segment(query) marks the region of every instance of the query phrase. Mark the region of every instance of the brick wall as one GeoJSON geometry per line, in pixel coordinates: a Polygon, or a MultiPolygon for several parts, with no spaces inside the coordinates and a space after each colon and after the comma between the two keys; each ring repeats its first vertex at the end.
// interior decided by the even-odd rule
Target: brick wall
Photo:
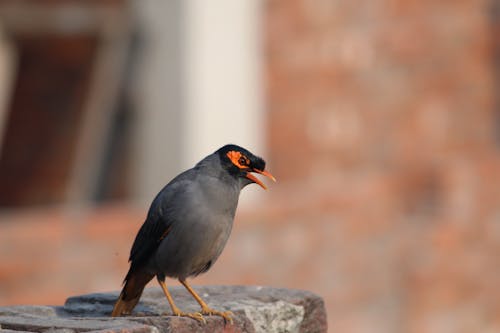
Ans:
{"type": "Polygon", "coordinates": [[[494,286],[500,280],[500,269],[496,258],[500,242],[500,157],[495,135],[498,106],[495,110],[494,43],[492,3],[488,1],[365,1],[299,1],[268,1],[266,8],[266,65],[268,91],[267,104],[269,116],[269,149],[273,171],[282,181],[278,202],[284,207],[283,216],[271,219],[283,238],[290,237],[290,250],[301,258],[291,276],[312,288],[322,288],[328,305],[331,332],[468,332],[500,329],[500,295],[494,286]]]}

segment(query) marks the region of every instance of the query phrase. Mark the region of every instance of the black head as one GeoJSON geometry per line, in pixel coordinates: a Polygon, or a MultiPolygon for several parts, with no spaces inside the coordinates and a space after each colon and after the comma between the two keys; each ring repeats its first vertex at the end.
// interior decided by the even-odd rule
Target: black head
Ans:
{"type": "Polygon", "coordinates": [[[270,178],[271,180],[275,181],[275,179],[269,172],[265,171],[265,161],[261,158],[253,154],[249,151],[237,145],[230,144],[222,147],[214,153],[220,157],[223,166],[229,173],[235,177],[240,177],[250,181],[248,183],[256,183],[266,190],[268,188],[257,178],[251,173],[253,172],[258,173],[270,178]]]}

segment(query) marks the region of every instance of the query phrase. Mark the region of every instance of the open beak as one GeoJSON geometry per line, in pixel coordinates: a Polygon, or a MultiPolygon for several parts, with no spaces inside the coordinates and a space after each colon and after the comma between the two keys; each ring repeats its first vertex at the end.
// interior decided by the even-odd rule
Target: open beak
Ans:
{"type": "Polygon", "coordinates": [[[264,183],[260,181],[257,177],[254,176],[251,172],[255,172],[265,176],[269,178],[274,182],[276,182],[276,180],[274,176],[270,173],[264,170],[252,169],[252,171],[250,172],[247,172],[246,177],[247,178],[258,184],[260,186],[265,190],[267,190],[267,188],[264,184],[264,183]]]}

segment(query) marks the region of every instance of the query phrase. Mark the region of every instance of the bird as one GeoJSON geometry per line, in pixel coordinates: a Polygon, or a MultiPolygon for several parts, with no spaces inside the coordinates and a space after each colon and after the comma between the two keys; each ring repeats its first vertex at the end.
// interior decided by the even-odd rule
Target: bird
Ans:
{"type": "Polygon", "coordinates": [[[147,283],[156,278],[171,308],[173,315],[192,318],[206,323],[204,316],[219,316],[232,323],[233,314],[229,311],[220,311],[210,308],[188,283],[187,279],[208,271],[219,257],[230,235],[237,206],[240,192],[247,185],[255,183],[265,189],[266,185],[253,174],[260,174],[276,182],[273,175],[265,170],[266,162],[246,149],[234,144],[228,144],[202,159],[192,168],[181,173],[164,186],[151,203],[145,221],[138,231],[131,249],[129,259],[130,266],[123,283],[123,288],[113,308],[111,317],[130,315],[138,302],[147,283]],[[165,282],[166,277],[177,279],[187,290],[199,304],[202,309],[198,312],[183,312],[176,306],[165,282]]]}

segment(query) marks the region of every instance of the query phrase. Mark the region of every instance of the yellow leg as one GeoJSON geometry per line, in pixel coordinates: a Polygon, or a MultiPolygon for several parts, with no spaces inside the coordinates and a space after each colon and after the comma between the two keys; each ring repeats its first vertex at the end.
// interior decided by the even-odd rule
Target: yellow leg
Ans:
{"type": "Polygon", "coordinates": [[[179,280],[200,305],[202,309],[200,314],[209,315],[217,315],[223,317],[225,321],[229,321],[232,325],[233,322],[232,317],[233,313],[230,311],[226,311],[224,312],[215,310],[210,308],[202,299],[190,286],[185,280],[179,280]]]}
{"type": "Polygon", "coordinates": [[[158,281],[169,303],[171,308],[174,315],[192,318],[205,323],[206,322],[202,314],[198,312],[193,313],[189,313],[183,312],[176,306],[171,295],[168,290],[167,286],[165,282],[159,278],[158,277],[158,281]]]}

